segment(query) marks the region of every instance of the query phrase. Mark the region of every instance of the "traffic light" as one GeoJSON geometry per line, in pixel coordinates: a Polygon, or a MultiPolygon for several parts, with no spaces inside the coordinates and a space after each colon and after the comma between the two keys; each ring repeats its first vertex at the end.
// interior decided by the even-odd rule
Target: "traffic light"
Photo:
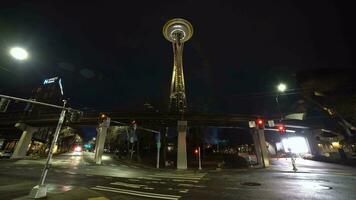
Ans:
{"type": "Polygon", "coordinates": [[[2,98],[0,100],[0,112],[6,112],[9,104],[11,100],[10,99],[2,98]]]}
{"type": "Polygon", "coordinates": [[[264,127],[264,120],[262,119],[258,119],[257,118],[256,123],[258,127],[258,128],[263,129],[264,127]]]}
{"type": "Polygon", "coordinates": [[[282,124],[281,124],[277,125],[277,127],[278,131],[282,134],[286,132],[285,126],[282,124]]]}
{"type": "Polygon", "coordinates": [[[199,152],[198,148],[197,150],[196,148],[194,151],[195,154],[198,154],[199,152]]]}
{"type": "Polygon", "coordinates": [[[99,114],[98,123],[100,124],[104,122],[106,119],[107,121],[108,116],[106,114],[102,113],[99,114]]]}

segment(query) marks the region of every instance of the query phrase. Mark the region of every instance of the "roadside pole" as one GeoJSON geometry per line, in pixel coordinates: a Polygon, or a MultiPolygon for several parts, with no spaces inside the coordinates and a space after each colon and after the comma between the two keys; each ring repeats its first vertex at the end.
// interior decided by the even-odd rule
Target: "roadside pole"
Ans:
{"type": "Polygon", "coordinates": [[[156,168],[158,169],[160,165],[160,150],[161,146],[160,137],[160,133],[158,133],[157,137],[157,141],[156,146],[157,144],[157,155],[156,168]]]}
{"type": "Polygon", "coordinates": [[[47,186],[45,185],[45,181],[47,174],[52,162],[52,157],[55,144],[56,143],[65,117],[66,111],[65,107],[67,103],[65,99],[63,104],[62,111],[60,115],[60,116],[55,132],[52,142],[50,146],[49,154],[48,155],[45,166],[42,173],[39,184],[33,187],[29,195],[30,199],[31,198],[37,199],[46,197],[47,191],[47,186]]]}
{"type": "Polygon", "coordinates": [[[198,153],[199,163],[199,170],[202,170],[202,166],[200,165],[202,164],[201,161],[201,149],[199,145],[198,149],[198,153]]]}
{"type": "Polygon", "coordinates": [[[31,191],[29,195],[30,198],[39,199],[37,198],[42,198],[46,197],[47,190],[47,186],[44,184],[48,171],[50,168],[52,162],[52,158],[54,147],[58,139],[59,134],[67,111],[69,112],[74,111],[80,112],[77,110],[70,108],[66,108],[67,101],[63,99],[63,106],[56,105],[43,102],[16,97],[0,94],[0,98],[10,99],[13,100],[17,101],[30,103],[49,107],[61,109],[61,112],[53,138],[47,158],[45,166],[42,172],[42,174],[38,185],[34,186],[31,191]]]}

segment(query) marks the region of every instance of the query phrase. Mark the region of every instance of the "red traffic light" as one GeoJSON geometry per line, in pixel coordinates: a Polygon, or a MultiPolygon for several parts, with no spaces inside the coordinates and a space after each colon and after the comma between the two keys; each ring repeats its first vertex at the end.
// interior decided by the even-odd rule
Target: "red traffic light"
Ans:
{"type": "Polygon", "coordinates": [[[278,125],[277,128],[280,133],[285,133],[286,129],[285,129],[284,125],[278,125]]]}
{"type": "Polygon", "coordinates": [[[107,119],[108,117],[106,114],[102,113],[101,114],[100,112],[98,120],[100,124],[101,123],[107,119]]]}
{"type": "Polygon", "coordinates": [[[195,149],[194,152],[196,154],[200,153],[199,152],[198,149],[195,149]]]}
{"type": "Polygon", "coordinates": [[[258,119],[257,118],[256,123],[259,129],[260,127],[260,129],[264,128],[264,120],[262,119],[258,119]]]}

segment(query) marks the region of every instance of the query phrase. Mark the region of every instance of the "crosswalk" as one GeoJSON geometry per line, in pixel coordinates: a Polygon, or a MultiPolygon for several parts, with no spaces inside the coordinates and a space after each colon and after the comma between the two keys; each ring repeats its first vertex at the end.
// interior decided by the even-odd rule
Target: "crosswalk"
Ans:
{"type": "Polygon", "coordinates": [[[91,187],[91,189],[102,192],[106,193],[122,195],[127,195],[135,197],[135,199],[140,198],[148,199],[146,198],[156,199],[177,200],[194,188],[202,188],[207,187],[198,183],[203,179],[206,180],[204,177],[207,173],[184,173],[180,174],[174,173],[156,173],[154,174],[148,174],[144,176],[140,176],[133,178],[122,179],[109,183],[110,184],[96,185],[95,187],[91,187]]]}

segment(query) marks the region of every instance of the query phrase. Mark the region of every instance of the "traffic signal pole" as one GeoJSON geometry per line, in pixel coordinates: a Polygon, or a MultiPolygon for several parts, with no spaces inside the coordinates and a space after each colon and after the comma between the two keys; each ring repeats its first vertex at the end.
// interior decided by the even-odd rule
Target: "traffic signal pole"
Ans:
{"type": "Polygon", "coordinates": [[[61,109],[61,112],[53,138],[47,158],[45,166],[42,172],[42,174],[38,185],[34,186],[31,191],[29,195],[29,197],[35,199],[42,198],[46,197],[47,191],[47,186],[45,185],[45,181],[46,177],[51,165],[54,147],[58,139],[59,134],[61,130],[62,125],[64,121],[67,110],[68,112],[75,111],[80,112],[79,110],[71,109],[73,108],[68,108],[66,107],[67,101],[63,99],[63,106],[60,106],[43,102],[32,100],[17,97],[5,95],[0,94],[0,98],[9,99],[17,101],[30,103],[49,107],[61,109]]]}
{"type": "Polygon", "coordinates": [[[30,103],[44,106],[56,108],[60,109],[64,109],[68,111],[76,111],[80,112],[81,111],[77,110],[67,107],[69,108],[63,108],[65,107],[56,105],[43,102],[32,100],[31,100],[17,97],[5,95],[0,94],[0,98],[10,99],[13,100],[17,101],[30,103]]]}
{"type": "Polygon", "coordinates": [[[29,197],[32,198],[37,199],[46,197],[47,190],[47,186],[45,185],[45,181],[48,171],[50,168],[52,162],[52,158],[54,147],[57,141],[62,125],[63,124],[66,112],[65,105],[66,107],[66,102],[64,99],[62,110],[55,132],[52,142],[50,146],[49,154],[48,154],[45,166],[42,173],[39,184],[32,188],[31,193],[30,191],[29,197]]]}

